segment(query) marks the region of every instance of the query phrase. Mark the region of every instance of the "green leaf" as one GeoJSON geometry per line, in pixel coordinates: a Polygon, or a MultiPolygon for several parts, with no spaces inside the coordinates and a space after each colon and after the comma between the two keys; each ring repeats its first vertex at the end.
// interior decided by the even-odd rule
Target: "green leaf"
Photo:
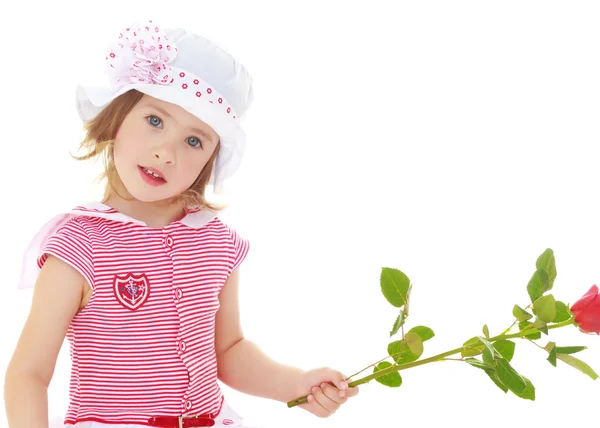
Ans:
{"type": "Polygon", "coordinates": [[[483,343],[485,346],[482,357],[484,362],[488,363],[489,364],[493,364],[495,360],[495,351],[491,343],[484,338],[480,336],[478,336],[479,341],[483,343]]]}
{"type": "Polygon", "coordinates": [[[534,401],[535,399],[535,389],[533,385],[530,380],[523,376],[521,376],[524,380],[526,384],[526,387],[523,392],[519,393],[518,393],[514,391],[512,392],[519,397],[524,399],[528,399],[534,401]]]}
{"type": "Polygon", "coordinates": [[[491,369],[485,369],[486,374],[490,377],[490,378],[502,391],[506,393],[508,391],[508,387],[502,383],[499,379],[497,374],[495,370],[491,369]]]}
{"type": "Polygon", "coordinates": [[[557,323],[565,321],[570,319],[572,315],[571,314],[566,304],[560,301],[556,301],[556,315],[553,321],[551,322],[557,323]]]}
{"type": "Polygon", "coordinates": [[[515,343],[509,340],[501,339],[493,343],[494,348],[500,353],[500,355],[508,361],[511,361],[514,355],[515,347],[515,343]]]}
{"type": "Polygon", "coordinates": [[[537,269],[534,273],[527,286],[527,290],[531,300],[533,302],[543,295],[543,293],[547,291],[549,286],[549,280],[548,275],[545,270],[541,269],[537,269]]]}
{"type": "Polygon", "coordinates": [[[423,350],[423,343],[421,337],[417,333],[411,332],[405,333],[405,341],[412,354],[416,355],[418,357],[422,356],[423,350]]]}
{"type": "Polygon", "coordinates": [[[547,290],[553,289],[552,288],[557,275],[556,265],[553,250],[548,247],[538,258],[536,262],[536,269],[543,269],[547,273],[548,279],[548,286],[547,290]]]}
{"type": "Polygon", "coordinates": [[[494,355],[487,347],[485,347],[482,356],[483,361],[490,365],[494,363],[495,360],[494,355]]]}
{"type": "Polygon", "coordinates": [[[484,370],[486,373],[495,384],[506,393],[508,390],[508,388],[500,382],[496,374],[493,366],[474,358],[466,358],[464,361],[470,364],[472,366],[484,370]]]}
{"type": "MultiPolygon", "coordinates": [[[[528,328],[528,329],[524,336],[528,338],[533,340],[540,339],[541,335],[540,331],[534,328],[528,328]]],[[[519,327],[520,331],[521,331],[533,323],[527,322],[529,321],[524,321],[520,323],[519,322],[519,327]]]]}
{"type": "Polygon", "coordinates": [[[540,319],[546,323],[551,322],[555,319],[556,315],[556,302],[554,296],[550,294],[539,298],[533,302],[533,311],[537,316],[540,319]]]}
{"type": "Polygon", "coordinates": [[[491,354],[494,355],[495,353],[493,346],[488,340],[480,336],[477,337],[477,338],[480,342],[484,344],[491,354]]]}
{"type": "Polygon", "coordinates": [[[474,367],[482,369],[492,369],[493,371],[493,366],[475,358],[467,358],[463,360],[468,363],[474,367]]]}
{"type": "Polygon", "coordinates": [[[534,327],[545,334],[548,335],[548,331],[546,322],[538,318],[537,317],[533,324],[533,328],[534,327]]]}
{"type": "Polygon", "coordinates": [[[414,333],[418,334],[421,338],[422,341],[424,342],[434,337],[434,333],[432,329],[428,327],[424,326],[416,326],[412,328],[411,328],[408,333],[414,333]]]}
{"type": "Polygon", "coordinates": [[[388,345],[388,355],[391,356],[398,365],[404,364],[415,361],[419,358],[420,355],[416,355],[412,353],[408,346],[406,342],[402,340],[398,340],[393,342],[388,345]]]}
{"type": "Polygon", "coordinates": [[[390,332],[390,337],[395,336],[393,335],[397,334],[400,329],[404,324],[407,316],[405,313],[404,308],[400,310],[400,313],[395,321],[392,329],[390,332]]]}
{"type": "Polygon", "coordinates": [[[489,339],[489,329],[487,325],[488,324],[484,325],[483,330],[484,335],[486,339],[489,339]]]}
{"type": "Polygon", "coordinates": [[[577,369],[583,373],[589,376],[594,380],[598,378],[598,376],[592,368],[584,362],[570,355],[558,354],[557,352],[557,358],[577,369]]]}
{"type": "Polygon", "coordinates": [[[571,354],[579,352],[584,350],[588,348],[584,346],[573,346],[571,347],[556,347],[556,352],[562,354],[571,354]]]}
{"type": "Polygon", "coordinates": [[[410,351],[406,345],[402,340],[399,340],[389,343],[388,348],[388,355],[394,359],[396,363],[403,358],[406,353],[410,354],[410,351]]]}
{"type": "MultiPolygon", "coordinates": [[[[391,387],[399,387],[402,383],[402,379],[398,371],[390,373],[385,375],[375,378],[376,381],[386,386],[391,387]]],[[[374,373],[376,373],[392,366],[390,362],[383,361],[378,364],[374,369],[374,373]]]]}
{"type": "Polygon", "coordinates": [[[469,357],[481,354],[485,348],[485,345],[479,341],[478,337],[474,337],[463,343],[463,348],[461,351],[461,357],[469,357]]]}
{"type": "Polygon", "coordinates": [[[380,279],[380,285],[383,294],[390,304],[396,307],[401,307],[407,303],[408,301],[411,288],[411,283],[408,277],[404,273],[397,269],[384,267],[381,272],[380,279]]]}
{"type": "Polygon", "coordinates": [[[519,322],[526,321],[532,318],[534,316],[528,312],[524,309],[515,304],[513,308],[513,315],[519,322]]]}
{"type": "Polygon", "coordinates": [[[545,349],[549,350],[549,355],[547,359],[555,368],[556,366],[557,350],[554,342],[550,342],[546,345],[545,349]]]}
{"type": "Polygon", "coordinates": [[[521,375],[517,373],[515,369],[511,366],[509,362],[501,358],[497,360],[496,367],[496,372],[498,379],[512,391],[516,394],[522,394],[525,390],[527,385],[525,381],[521,375]]]}

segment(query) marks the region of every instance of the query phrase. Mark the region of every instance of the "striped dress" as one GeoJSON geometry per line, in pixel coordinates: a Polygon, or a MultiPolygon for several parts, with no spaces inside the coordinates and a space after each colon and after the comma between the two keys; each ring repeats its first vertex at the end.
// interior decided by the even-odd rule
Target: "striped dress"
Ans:
{"type": "MultiPolygon", "coordinates": [[[[38,269],[42,267],[50,254],[61,259],[79,271],[92,287],[90,302],[72,320],[67,333],[72,363],[70,383],[70,402],[64,423],[82,426],[82,422],[147,425],[151,416],[173,416],[211,413],[216,419],[222,411],[224,398],[217,381],[217,364],[214,344],[215,316],[219,306],[218,296],[226,280],[245,258],[248,250],[248,242],[220,220],[214,212],[201,211],[188,213],[185,217],[162,228],[152,228],[101,203],[93,203],[75,208],[45,241],[37,258],[38,269]]],[[[238,425],[233,420],[228,425],[238,425]]]]}

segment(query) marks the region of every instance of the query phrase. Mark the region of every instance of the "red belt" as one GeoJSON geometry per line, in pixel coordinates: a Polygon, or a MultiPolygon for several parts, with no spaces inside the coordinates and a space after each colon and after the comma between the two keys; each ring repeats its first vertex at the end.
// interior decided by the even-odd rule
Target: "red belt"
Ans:
{"type": "Polygon", "coordinates": [[[198,427],[215,426],[215,420],[209,415],[203,414],[205,415],[189,416],[165,416],[151,417],[148,421],[149,425],[151,426],[163,428],[185,428],[198,427]]]}

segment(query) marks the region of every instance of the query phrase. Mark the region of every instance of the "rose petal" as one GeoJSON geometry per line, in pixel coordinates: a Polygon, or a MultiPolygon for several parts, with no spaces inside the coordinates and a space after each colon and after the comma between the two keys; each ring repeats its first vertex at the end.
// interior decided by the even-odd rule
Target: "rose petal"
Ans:
{"type": "Polygon", "coordinates": [[[593,301],[588,304],[584,310],[578,311],[575,317],[575,321],[579,326],[580,329],[588,333],[595,333],[600,334],[600,296],[596,295],[593,301]]]}
{"type": "Polygon", "coordinates": [[[587,293],[574,304],[571,307],[571,311],[574,313],[580,311],[589,305],[599,293],[598,285],[593,285],[587,293]]]}

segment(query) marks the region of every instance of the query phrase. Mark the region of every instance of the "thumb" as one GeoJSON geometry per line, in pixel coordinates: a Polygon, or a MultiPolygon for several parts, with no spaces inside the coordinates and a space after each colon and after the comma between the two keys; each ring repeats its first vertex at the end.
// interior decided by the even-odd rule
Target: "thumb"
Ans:
{"type": "Polygon", "coordinates": [[[330,378],[331,380],[338,389],[343,390],[347,389],[348,385],[346,381],[346,376],[342,373],[336,370],[331,370],[330,374],[330,378]]]}

